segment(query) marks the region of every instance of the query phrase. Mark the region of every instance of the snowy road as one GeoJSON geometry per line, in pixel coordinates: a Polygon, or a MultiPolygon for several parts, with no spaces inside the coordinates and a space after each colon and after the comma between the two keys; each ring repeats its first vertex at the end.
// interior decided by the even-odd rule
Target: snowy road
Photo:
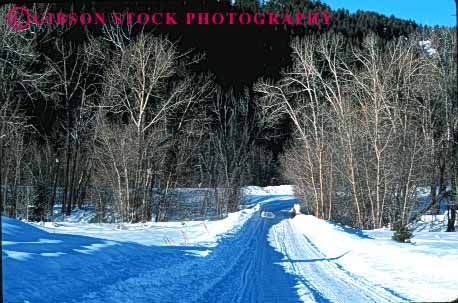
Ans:
{"type": "Polygon", "coordinates": [[[318,302],[395,302],[406,301],[406,298],[388,289],[370,282],[363,278],[355,275],[345,269],[335,261],[344,256],[345,253],[339,256],[325,256],[307,236],[298,231],[293,220],[286,220],[272,227],[271,233],[275,248],[279,250],[286,257],[285,266],[289,272],[300,278],[299,282],[304,296],[302,296],[303,301],[318,302]]]}
{"type": "Polygon", "coordinates": [[[328,258],[319,252],[315,246],[302,234],[294,229],[294,219],[290,220],[288,211],[295,200],[289,199],[273,199],[263,203],[260,210],[235,234],[222,239],[216,248],[205,258],[174,260],[172,264],[146,272],[138,276],[110,285],[106,291],[90,293],[86,298],[85,302],[110,302],[114,299],[121,302],[213,302],[396,302],[405,300],[381,287],[348,273],[332,261],[338,258],[328,258]],[[264,210],[274,214],[273,218],[260,215],[264,210]]]}
{"type": "Polygon", "coordinates": [[[49,233],[23,223],[18,227],[7,221],[14,233],[4,235],[8,249],[15,249],[18,257],[5,259],[5,302],[154,302],[407,302],[407,298],[390,289],[352,273],[337,262],[348,253],[326,256],[310,238],[310,234],[320,231],[306,230],[299,225],[300,217],[290,219],[288,211],[295,201],[292,197],[261,198],[261,208],[239,229],[220,238],[217,246],[148,246],[130,242],[118,242],[80,236],[49,233]],[[261,212],[269,212],[270,216],[261,216],[261,212]],[[18,251],[24,249],[22,256],[18,251]]]}
{"type": "Polygon", "coordinates": [[[406,301],[406,299],[385,288],[374,284],[360,277],[353,275],[334,262],[339,256],[329,258],[323,255],[311,241],[294,226],[295,219],[290,219],[288,211],[292,206],[294,200],[273,200],[262,205],[261,210],[275,214],[273,218],[264,217],[259,215],[253,217],[243,233],[250,235],[232,248],[243,251],[238,257],[236,264],[229,272],[225,273],[221,283],[212,289],[213,297],[206,298],[216,302],[361,302],[395,302],[406,301]]]}

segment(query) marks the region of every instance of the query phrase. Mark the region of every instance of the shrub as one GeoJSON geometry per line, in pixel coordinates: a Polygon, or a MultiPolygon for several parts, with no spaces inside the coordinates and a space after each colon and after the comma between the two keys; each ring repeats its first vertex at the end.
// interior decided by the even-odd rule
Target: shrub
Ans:
{"type": "Polygon", "coordinates": [[[402,243],[410,243],[410,239],[413,237],[413,233],[412,232],[407,226],[399,224],[396,224],[394,228],[394,232],[395,231],[392,237],[392,239],[398,241],[402,243]]]}

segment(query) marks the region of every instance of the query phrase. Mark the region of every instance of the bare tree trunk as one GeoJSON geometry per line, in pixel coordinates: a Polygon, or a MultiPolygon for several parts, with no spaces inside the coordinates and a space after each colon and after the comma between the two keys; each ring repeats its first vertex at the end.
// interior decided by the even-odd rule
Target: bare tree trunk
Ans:
{"type": "Polygon", "coordinates": [[[54,175],[54,180],[53,184],[52,193],[50,204],[51,220],[53,223],[54,221],[54,207],[56,195],[58,178],[60,166],[61,162],[56,158],[55,168],[54,175]]]}
{"type": "Polygon", "coordinates": [[[68,193],[69,182],[70,166],[70,158],[71,156],[69,144],[65,144],[67,145],[66,150],[67,148],[66,159],[65,169],[64,180],[63,196],[62,205],[62,214],[67,215],[67,216],[71,214],[71,204],[69,200],[68,193]]]}
{"type": "Polygon", "coordinates": [[[446,232],[455,232],[455,225],[457,209],[456,210],[455,206],[450,206],[449,208],[447,218],[448,216],[447,228],[446,232]]]}

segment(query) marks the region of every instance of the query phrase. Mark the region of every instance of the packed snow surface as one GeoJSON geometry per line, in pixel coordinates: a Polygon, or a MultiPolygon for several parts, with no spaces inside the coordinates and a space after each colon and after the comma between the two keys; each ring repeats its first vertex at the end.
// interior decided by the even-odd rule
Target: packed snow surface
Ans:
{"type": "Polygon", "coordinates": [[[289,211],[297,201],[291,195],[291,187],[263,190],[255,189],[263,195],[255,195],[253,190],[247,198],[254,207],[234,213],[224,220],[208,222],[204,221],[136,224],[96,224],[67,222],[43,226],[26,223],[3,217],[3,234],[4,302],[11,302],[264,302],[380,302],[449,301],[458,297],[458,285],[452,280],[458,269],[458,238],[456,233],[430,232],[417,232],[412,244],[402,244],[392,241],[390,230],[360,231],[302,214],[291,219],[289,211]]]}

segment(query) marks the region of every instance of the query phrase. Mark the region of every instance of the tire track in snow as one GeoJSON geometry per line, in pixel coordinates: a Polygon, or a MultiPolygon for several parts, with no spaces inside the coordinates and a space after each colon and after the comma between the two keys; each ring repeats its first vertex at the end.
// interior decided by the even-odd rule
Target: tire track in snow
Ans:
{"type": "Polygon", "coordinates": [[[273,243],[276,249],[280,251],[285,255],[287,262],[285,266],[289,271],[302,278],[301,282],[310,292],[311,290],[316,302],[397,302],[406,301],[406,299],[395,294],[395,293],[355,275],[342,268],[336,261],[341,256],[334,258],[329,258],[323,254],[315,244],[302,232],[294,227],[294,219],[290,219],[283,221],[272,228],[271,232],[275,238],[280,239],[273,243]]]}
{"type": "Polygon", "coordinates": [[[245,238],[246,241],[241,241],[234,244],[231,249],[245,251],[239,257],[232,269],[219,277],[220,282],[209,290],[206,295],[195,302],[300,302],[296,289],[294,288],[297,284],[294,276],[286,273],[280,264],[278,264],[282,257],[278,252],[274,251],[268,243],[267,236],[268,232],[273,224],[279,222],[279,218],[275,219],[265,218],[261,217],[258,212],[251,220],[254,225],[250,225],[250,229],[245,232],[250,235],[249,239],[245,238]]]}

